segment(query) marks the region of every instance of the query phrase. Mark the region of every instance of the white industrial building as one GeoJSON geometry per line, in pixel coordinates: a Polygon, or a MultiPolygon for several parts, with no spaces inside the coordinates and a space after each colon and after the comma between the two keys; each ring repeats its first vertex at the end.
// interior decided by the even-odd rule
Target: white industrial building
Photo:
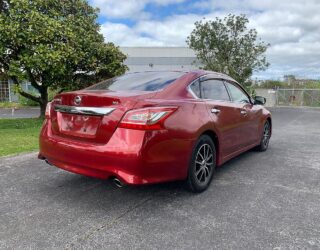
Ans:
{"type": "Polygon", "coordinates": [[[198,69],[200,65],[193,50],[189,48],[185,47],[120,47],[120,49],[123,53],[127,55],[125,63],[129,68],[129,72],[133,72],[165,70],[189,70],[198,69]]]}

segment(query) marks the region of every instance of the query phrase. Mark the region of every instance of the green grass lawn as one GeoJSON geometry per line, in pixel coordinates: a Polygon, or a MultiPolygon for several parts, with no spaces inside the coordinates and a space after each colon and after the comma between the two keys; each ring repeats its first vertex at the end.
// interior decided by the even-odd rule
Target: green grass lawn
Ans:
{"type": "Polygon", "coordinates": [[[15,154],[23,152],[34,151],[38,149],[38,141],[40,130],[43,120],[36,118],[23,118],[19,119],[0,119],[0,157],[3,156],[15,154]]]}

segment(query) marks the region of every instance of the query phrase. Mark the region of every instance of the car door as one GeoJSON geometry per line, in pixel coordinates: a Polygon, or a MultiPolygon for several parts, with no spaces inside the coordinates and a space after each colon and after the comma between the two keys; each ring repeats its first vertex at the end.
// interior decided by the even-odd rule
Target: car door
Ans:
{"type": "Polygon", "coordinates": [[[256,142],[258,134],[259,116],[259,111],[252,103],[248,94],[236,83],[229,81],[225,81],[225,83],[232,101],[233,105],[237,110],[237,111],[241,116],[239,127],[240,138],[238,139],[241,141],[240,146],[242,148],[253,144],[256,142]]]}
{"type": "Polygon", "coordinates": [[[240,127],[242,122],[242,117],[239,111],[231,101],[230,97],[224,83],[222,79],[215,79],[205,78],[200,81],[200,88],[201,98],[205,100],[208,111],[210,116],[212,120],[212,126],[214,130],[218,135],[219,139],[220,152],[221,152],[223,158],[235,152],[239,149],[241,140],[240,142],[241,131],[240,127]]]}

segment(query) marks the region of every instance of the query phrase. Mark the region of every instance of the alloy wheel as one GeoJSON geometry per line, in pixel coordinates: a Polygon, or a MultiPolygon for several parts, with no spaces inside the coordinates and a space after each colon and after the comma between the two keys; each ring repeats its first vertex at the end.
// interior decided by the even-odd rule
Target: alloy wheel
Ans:
{"type": "Polygon", "coordinates": [[[267,147],[269,142],[270,136],[270,126],[269,122],[266,122],[264,126],[264,130],[263,134],[262,143],[265,148],[267,147]]]}
{"type": "Polygon", "coordinates": [[[199,183],[204,184],[208,182],[211,176],[211,173],[213,169],[214,163],[214,156],[213,151],[210,145],[208,144],[203,144],[199,149],[196,155],[195,162],[195,175],[196,179],[199,183]]]}

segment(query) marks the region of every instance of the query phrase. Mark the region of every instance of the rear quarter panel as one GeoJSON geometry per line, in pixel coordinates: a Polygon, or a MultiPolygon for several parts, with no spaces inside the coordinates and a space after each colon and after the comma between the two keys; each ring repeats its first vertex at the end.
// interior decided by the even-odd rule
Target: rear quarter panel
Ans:
{"type": "Polygon", "coordinates": [[[144,175],[148,177],[156,173],[158,174],[158,178],[170,176],[174,179],[186,179],[189,163],[194,145],[199,136],[206,130],[212,130],[212,123],[210,123],[210,118],[207,111],[205,103],[201,100],[189,99],[179,101],[175,100],[157,100],[153,99],[140,106],[177,106],[178,108],[174,113],[165,120],[164,125],[165,129],[156,131],[150,131],[146,132],[144,145],[142,151],[142,157],[146,166],[144,175]]]}

